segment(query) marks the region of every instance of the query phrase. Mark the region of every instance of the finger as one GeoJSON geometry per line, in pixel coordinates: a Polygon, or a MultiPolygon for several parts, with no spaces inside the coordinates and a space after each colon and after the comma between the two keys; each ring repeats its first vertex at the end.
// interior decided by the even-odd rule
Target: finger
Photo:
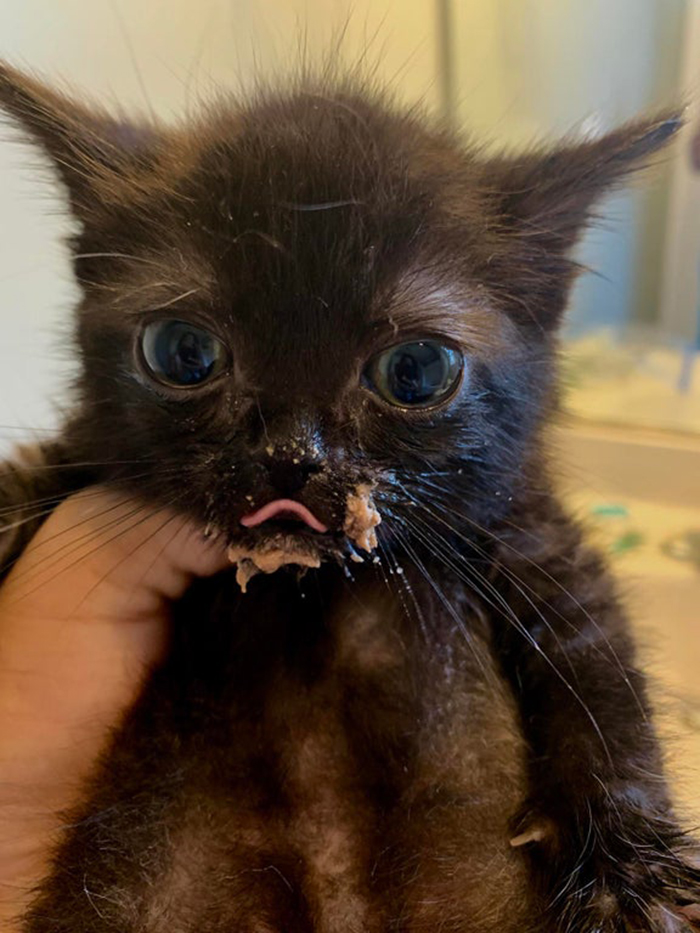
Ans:
{"type": "Polygon", "coordinates": [[[205,539],[202,532],[184,518],[168,510],[90,490],[65,501],[44,524],[6,581],[3,590],[4,603],[26,613],[49,612],[53,616],[110,616],[134,618],[149,617],[162,600],[175,600],[183,594],[192,577],[209,575],[228,566],[224,548],[215,540],[205,539]]]}
{"type": "Polygon", "coordinates": [[[227,564],[223,548],[205,540],[199,531],[178,515],[107,495],[77,495],[64,503],[43,526],[0,590],[0,700],[4,705],[4,714],[25,725],[23,742],[29,750],[43,739],[58,744],[65,729],[93,734],[108,727],[134,699],[149,668],[162,656],[167,638],[167,601],[180,597],[193,576],[213,573],[227,564]]]}
{"type": "Polygon", "coordinates": [[[162,656],[167,640],[168,602],[181,596],[194,576],[210,575],[228,565],[223,547],[205,539],[199,530],[179,516],[92,490],[89,495],[78,495],[63,503],[43,526],[0,589],[0,883],[13,884],[22,873],[35,878],[43,871],[47,844],[58,823],[57,813],[76,803],[80,787],[113,730],[138,695],[149,669],[162,656]]]}
{"type": "Polygon", "coordinates": [[[14,748],[30,761],[32,748],[61,747],[66,733],[87,740],[107,730],[136,697],[148,669],[162,656],[167,639],[168,602],[181,596],[194,575],[212,574],[227,564],[223,548],[205,540],[199,531],[179,516],[108,495],[73,496],[46,522],[0,590],[0,731],[4,722],[9,728],[14,748]],[[109,515],[110,527],[105,529],[105,515],[109,515]]]}

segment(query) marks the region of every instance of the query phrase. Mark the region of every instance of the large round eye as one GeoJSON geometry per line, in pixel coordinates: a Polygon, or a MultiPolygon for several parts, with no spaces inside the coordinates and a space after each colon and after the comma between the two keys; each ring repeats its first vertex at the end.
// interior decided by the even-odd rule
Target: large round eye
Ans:
{"type": "Polygon", "coordinates": [[[187,322],[177,320],[153,321],[144,328],[141,338],[141,347],[143,358],[152,375],[161,382],[175,387],[195,387],[211,379],[225,367],[227,360],[226,347],[211,333],[187,322]]]}
{"type": "Polygon", "coordinates": [[[388,402],[397,406],[409,408],[426,408],[437,404],[451,395],[459,382],[463,366],[463,358],[460,352],[435,340],[424,340],[397,345],[379,354],[370,361],[366,374],[371,387],[388,402]]]}

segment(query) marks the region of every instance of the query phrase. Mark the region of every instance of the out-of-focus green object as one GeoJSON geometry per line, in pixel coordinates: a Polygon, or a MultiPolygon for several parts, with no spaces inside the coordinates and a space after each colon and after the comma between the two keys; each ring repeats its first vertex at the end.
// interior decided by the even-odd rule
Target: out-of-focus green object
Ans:
{"type": "Polygon", "coordinates": [[[603,504],[592,507],[591,511],[593,515],[604,518],[611,517],[628,517],[629,513],[627,508],[623,505],[619,504],[603,504]]]}
{"type": "Polygon", "coordinates": [[[617,554],[622,554],[636,549],[644,544],[645,539],[642,533],[636,530],[630,530],[619,537],[612,543],[611,548],[612,553],[617,554]]]}
{"type": "Polygon", "coordinates": [[[619,556],[637,549],[646,543],[645,534],[631,523],[629,510],[627,506],[621,503],[612,501],[595,504],[590,507],[590,512],[603,536],[604,544],[609,554],[619,556]]]}

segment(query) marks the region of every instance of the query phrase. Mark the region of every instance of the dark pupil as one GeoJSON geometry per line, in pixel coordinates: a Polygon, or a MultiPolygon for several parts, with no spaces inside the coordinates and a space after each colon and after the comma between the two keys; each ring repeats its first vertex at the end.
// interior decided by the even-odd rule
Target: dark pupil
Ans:
{"type": "Polygon", "coordinates": [[[216,360],[216,345],[214,339],[204,331],[193,329],[191,325],[179,322],[174,322],[163,327],[156,338],[155,347],[158,368],[170,381],[183,385],[191,385],[204,381],[213,370],[216,360]]]}
{"type": "Polygon", "coordinates": [[[388,381],[390,390],[397,400],[404,404],[418,404],[427,402],[443,389],[446,376],[445,361],[439,347],[431,344],[419,343],[398,348],[390,359],[388,370],[388,381]]]}

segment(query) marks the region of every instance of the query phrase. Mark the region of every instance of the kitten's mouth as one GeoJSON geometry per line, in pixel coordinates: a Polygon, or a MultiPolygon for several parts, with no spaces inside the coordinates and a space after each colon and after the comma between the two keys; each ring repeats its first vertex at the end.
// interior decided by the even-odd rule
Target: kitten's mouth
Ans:
{"type": "Polygon", "coordinates": [[[285,498],[272,500],[260,508],[241,517],[240,524],[245,529],[239,542],[230,546],[228,550],[229,560],[237,565],[237,581],[245,593],[250,579],[259,573],[272,573],[284,566],[293,565],[301,574],[309,568],[319,568],[323,559],[333,558],[340,561],[342,557],[341,534],[332,534],[327,526],[306,506],[296,500],[285,498]]]}
{"type": "Polygon", "coordinates": [[[275,499],[260,508],[241,517],[240,523],[246,531],[238,542],[229,546],[228,555],[231,562],[237,564],[237,579],[244,593],[251,577],[259,573],[272,573],[286,565],[294,565],[302,572],[311,567],[318,568],[323,560],[332,559],[344,565],[346,558],[360,562],[364,559],[356,552],[354,545],[369,552],[377,546],[375,528],[381,519],[371,499],[372,485],[360,482],[347,497],[345,521],[342,530],[332,532],[308,507],[294,499],[275,499]]]}
{"type": "Polygon", "coordinates": [[[278,499],[270,502],[256,511],[243,516],[239,521],[245,528],[251,528],[274,519],[276,524],[284,524],[291,531],[298,530],[300,522],[318,533],[326,533],[329,529],[308,508],[298,501],[290,499],[278,499]]]}

